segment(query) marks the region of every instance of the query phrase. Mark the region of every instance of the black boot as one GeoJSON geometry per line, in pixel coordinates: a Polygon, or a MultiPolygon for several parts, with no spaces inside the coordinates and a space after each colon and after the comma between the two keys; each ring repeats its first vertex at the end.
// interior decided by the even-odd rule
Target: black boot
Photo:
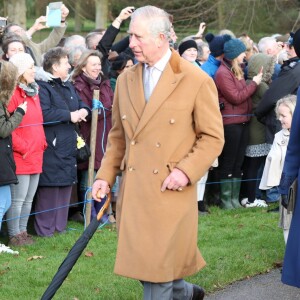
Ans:
{"type": "Polygon", "coordinates": [[[209,211],[206,207],[204,200],[200,201],[198,201],[198,210],[199,214],[205,214],[209,213],[209,211]]]}
{"type": "Polygon", "coordinates": [[[78,195],[79,196],[78,203],[79,201],[78,205],[71,207],[72,211],[71,214],[69,210],[69,218],[67,219],[84,224],[83,209],[84,204],[85,192],[84,191],[80,191],[78,195]]]}

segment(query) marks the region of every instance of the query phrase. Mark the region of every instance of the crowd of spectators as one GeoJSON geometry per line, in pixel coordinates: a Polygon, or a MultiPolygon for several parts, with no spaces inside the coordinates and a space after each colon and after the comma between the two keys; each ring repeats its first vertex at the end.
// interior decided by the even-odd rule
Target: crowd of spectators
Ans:
{"type": "MultiPolygon", "coordinates": [[[[28,233],[28,222],[31,211],[35,211],[34,230],[38,236],[49,237],[66,231],[68,218],[82,222],[88,184],[88,162],[76,163],[77,127],[86,143],[91,143],[91,112],[93,108],[93,92],[99,89],[101,105],[97,125],[94,174],[99,170],[105,151],[107,137],[112,125],[112,110],[115,87],[118,76],[137,63],[129,46],[129,36],[115,42],[122,22],[129,19],[135,7],[125,7],[107,29],[96,29],[84,36],[77,35],[65,36],[69,11],[66,5],[61,6],[61,26],[53,29],[47,38],[40,43],[34,43],[31,38],[35,32],[44,28],[45,17],[38,18],[32,27],[26,31],[18,24],[10,23],[3,29],[1,40],[2,56],[0,79],[2,89],[6,88],[7,71],[10,67],[11,91],[1,98],[0,115],[0,138],[13,149],[8,158],[15,163],[15,167],[5,167],[6,178],[0,177],[0,223],[6,213],[9,246],[16,247],[35,243],[34,237],[28,233]],[[68,206],[75,201],[77,205],[71,211],[68,206]]],[[[256,44],[246,33],[238,37],[226,29],[217,34],[210,32],[204,34],[207,25],[201,22],[198,33],[183,38],[178,44],[174,27],[171,28],[170,45],[181,57],[208,74],[214,81],[219,97],[219,107],[222,115],[225,143],[221,154],[204,176],[199,181],[197,199],[199,212],[208,213],[209,194],[212,190],[217,203],[223,209],[266,207],[271,203],[280,201],[279,185],[300,78],[300,66],[299,61],[300,43],[293,33],[264,37],[256,44]],[[205,191],[206,181],[213,177],[217,182],[205,191]],[[275,168],[278,174],[276,180],[271,177],[275,168]],[[281,120],[287,117],[291,120],[287,123],[281,120]]],[[[280,214],[286,242],[291,219],[285,208],[280,207],[280,214]]],[[[115,203],[104,218],[105,222],[115,223],[115,203]]],[[[96,216],[102,204],[95,201],[92,206],[92,219],[96,216]]],[[[121,174],[112,190],[117,194],[121,178],[121,174]]],[[[9,247],[2,245],[3,251],[9,247]]]]}

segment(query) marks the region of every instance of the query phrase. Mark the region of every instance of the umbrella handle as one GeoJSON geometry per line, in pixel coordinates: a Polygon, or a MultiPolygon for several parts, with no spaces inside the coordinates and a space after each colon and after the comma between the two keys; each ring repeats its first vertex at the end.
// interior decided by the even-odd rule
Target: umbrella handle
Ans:
{"type": "Polygon", "coordinates": [[[99,222],[102,217],[104,213],[108,208],[110,204],[111,200],[111,193],[109,193],[106,195],[106,199],[105,202],[101,208],[97,215],[97,219],[99,222]]]}

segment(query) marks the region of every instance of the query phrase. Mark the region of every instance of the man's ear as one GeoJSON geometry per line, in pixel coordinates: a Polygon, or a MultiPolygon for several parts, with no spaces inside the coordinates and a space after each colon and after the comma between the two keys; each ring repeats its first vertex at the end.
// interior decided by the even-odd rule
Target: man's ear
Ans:
{"type": "Polygon", "coordinates": [[[161,33],[159,33],[158,37],[156,39],[156,43],[159,48],[163,46],[162,45],[164,44],[166,38],[165,34],[161,33]]]}

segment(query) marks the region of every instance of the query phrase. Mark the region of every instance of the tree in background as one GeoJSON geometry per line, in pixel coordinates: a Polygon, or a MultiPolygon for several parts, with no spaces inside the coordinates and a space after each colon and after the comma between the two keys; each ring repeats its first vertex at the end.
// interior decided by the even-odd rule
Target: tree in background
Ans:
{"type": "MultiPolygon", "coordinates": [[[[217,33],[221,29],[227,28],[239,35],[245,32],[254,37],[259,38],[263,35],[277,33],[283,34],[296,29],[300,26],[300,0],[167,0],[151,0],[151,4],[162,8],[174,15],[174,23],[177,33],[181,37],[195,33],[201,21],[207,22],[207,30],[217,33]]],[[[70,17],[75,19],[74,32],[80,32],[84,27],[85,20],[90,20],[95,22],[95,27],[105,28],[119,13],[124,7],[135,5],[137,8],[144,5],[149,5],[149,0],[141,0],[134,2],[127,0],[64,0],[64,4],[70,9],[70,17]]],[[[27,12],[27,18],[35,19],[41,15],[45,15],[46,11],[46,7],[50,1],[42,0],[0,0],[0,16],[9,16],[9,20],[21,24],[22,26],[26,24],[26,10],[27,12]]],[[[123,28],[128,25],[124,24],[123,28]]]]}
{"type": "Polygon", "coordinates": [[[26,9],[27,11],[26,4],[26,0],[12,0],[8,1],[2,0],[3,6],[4,17],[8,16],[9,22],[17,23],[23,27],[25,28],[26,26],[26,9]]]}

